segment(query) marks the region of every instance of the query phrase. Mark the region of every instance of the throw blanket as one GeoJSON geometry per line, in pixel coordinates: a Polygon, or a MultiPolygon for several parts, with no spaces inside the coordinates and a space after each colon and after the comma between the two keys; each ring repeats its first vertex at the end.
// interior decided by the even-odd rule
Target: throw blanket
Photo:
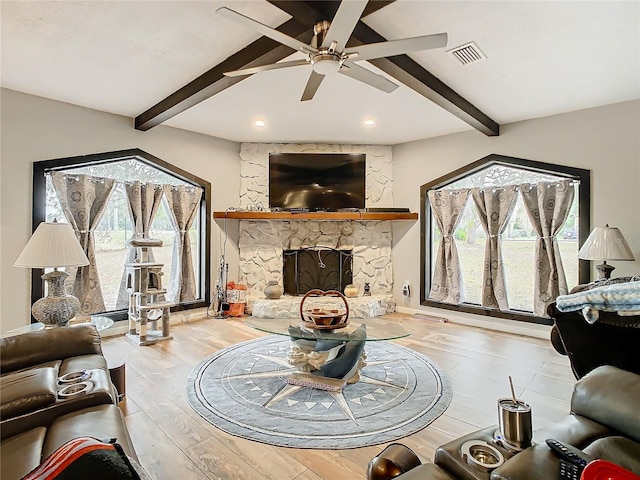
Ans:
{"type": "Polygon", "coordinates": [[[598,287],[568,295],[564,295],[557,297],[556,302],[557,309],[562,312],[581,311],[586,321],[592,324],[599,319],[599,311],[615,312],[623,316],[640,315],[640,281],[634,281],[634,282],[622,283],[598,287]]]}

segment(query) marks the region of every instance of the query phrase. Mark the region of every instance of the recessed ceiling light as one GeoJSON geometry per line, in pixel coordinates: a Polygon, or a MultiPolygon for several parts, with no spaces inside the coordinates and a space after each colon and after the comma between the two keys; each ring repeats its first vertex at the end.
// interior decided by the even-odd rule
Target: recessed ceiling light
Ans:
{"type": "Polygon", "coordinates": [[[265,127],[266,123],[264,120],[258,119],[253,122],[255,127],[265,127]]]}
{"type": "Polygon", "coordinates": [[[363,121],[363,125],[366,127],[371,127],[375,125],[375,120],[371,118],[368,118],[363,121]]]}

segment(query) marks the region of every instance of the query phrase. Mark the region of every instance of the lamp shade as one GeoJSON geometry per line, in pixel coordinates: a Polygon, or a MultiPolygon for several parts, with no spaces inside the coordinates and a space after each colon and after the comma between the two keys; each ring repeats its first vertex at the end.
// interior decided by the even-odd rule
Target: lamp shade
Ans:
{"type": "Polygon", "coordinates": [[[70,225],[65,223],[49,222],[41,222],[14,264],[15,267],[35,268],[75,267],[88,265],[89,261],[70,225]]]}
{"type": "Polygon", "coordinates": [[[607,225],[604,227],[595,227],[590,234],[578,253],[578,258],[586,260],[634,260],[634,256],[628,244],[619,229],[607,225]]]}

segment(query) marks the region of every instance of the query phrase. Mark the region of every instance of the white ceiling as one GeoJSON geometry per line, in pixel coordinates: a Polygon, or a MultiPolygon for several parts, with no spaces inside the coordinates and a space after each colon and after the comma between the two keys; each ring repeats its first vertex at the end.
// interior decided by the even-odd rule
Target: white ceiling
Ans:
{"type": "MultiPolygon", "coordinates": [[[[389,40],[447,31],[449,38],[448,48],[414,53],[411,57],[498,123],[502,124],[640,98],[640,1],[431,1],[399,0],[363,19],[368,25],[389,40]],[[445,51],[473,40],[488,57],[484,62],[464,66],[445,51]]],[[[290,17],[266,1],[2,1],[0,5],[1,27],[1,87],[127,116],[132,119],[260,36],[214,13],[222,4],[276,28],[290,17]]],[[[388,95],[344,76],[327,77],[312,102],[299,102],[310,70],[305,66],[256,74],[165,122],[167,125],[236,141],[359,143],[394,144],[472,129],[469,125],[403,85],[388,95]],[[367,129],[360,124],[365,117],[374,117],[378,124],[367,129]],[[251,124],[256,117],[266,120],[267,127],[260,129],[251,124]]],[[[365,67],[381,72],[365,62],[365,67]]]]}

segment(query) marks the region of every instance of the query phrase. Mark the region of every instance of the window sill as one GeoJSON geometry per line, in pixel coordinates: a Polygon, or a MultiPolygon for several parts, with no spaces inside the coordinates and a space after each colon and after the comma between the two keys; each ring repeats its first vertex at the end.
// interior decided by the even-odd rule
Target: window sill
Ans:
{"type": "Polygon", "coordinates": [[[533,314],[520,311],[511,311],[507,312],[495,309],[483,307],[471,304],[452,304],[426,299],[421,299],[421,305],[426,306],[466,313],[510,320],[522,321],[525,322],[552,326],[554,321],[550,318],[537,316],[533,314]]]}

